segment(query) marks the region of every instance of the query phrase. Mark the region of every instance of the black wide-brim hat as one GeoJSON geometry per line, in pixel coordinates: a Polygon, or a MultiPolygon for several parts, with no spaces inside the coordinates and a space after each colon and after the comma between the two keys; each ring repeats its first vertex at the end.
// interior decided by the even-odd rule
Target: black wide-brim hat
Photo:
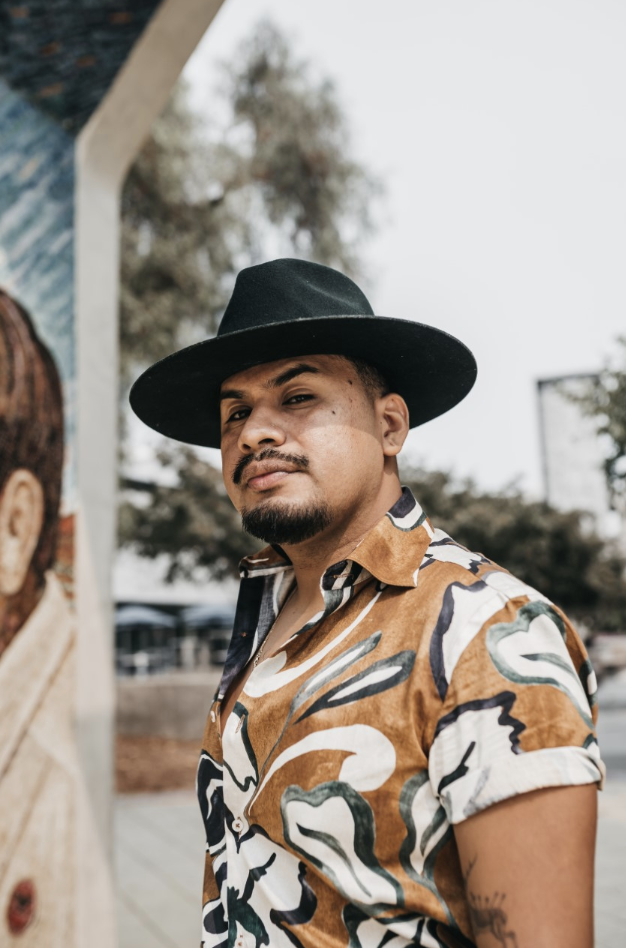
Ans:
{"type": "Polygon", "coordinates": [[[131,407],[144,423],[167,437],[199,446],[217,447],[221,446],[219,396],[222,383],[231,376],[256,365],[286,358],[318,354],[336,354],[363,360],[379,369],[393,390],[402,396],[408,405],[411,427],[418,426],[448,411],[464,398],[474,384],[477,371],[475,359],[469,349],[456,338],[439,329],[418,322],[375,315],[365,295],[351,279],[329,267],[297,259],[279,259],[241,270],[236,280],[235,287],[216,336],[176,352],[151,366],[135,381],[130,394],[131,407]]]}

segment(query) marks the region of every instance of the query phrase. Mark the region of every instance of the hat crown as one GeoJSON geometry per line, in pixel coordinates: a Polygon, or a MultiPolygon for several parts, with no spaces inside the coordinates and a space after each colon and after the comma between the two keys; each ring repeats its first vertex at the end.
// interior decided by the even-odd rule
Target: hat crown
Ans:
{"type": "Polygon", "coordinates": [[[246,268],[238,274],[233,292],[219,327],[218,336],[271,324],[296,320],[343,315],[373,315],[373,311],[365,295],[353,281],[342,273],[323,265],[293,258],[283,258],[246,268]]]}
{"type": "Polygon", "coordinates": [[[283,258],[241,270],[217,335],[180,350],[148,368],[133,385],[130,395],[131,405],[139,417],[160,433],[191,444],[219,447],[221,439],[219,400],[221,384],[233,375],[257,365],[309,355],[339,354],[374,365],[380,370],[393,390],[405,398],[413,428],[449,410],[470,391],[476,376],[476,363],[470,351],[458,340],[439,329],[416,321],[376,316],[363,292],[346,276],[326,266],[297,259],[283,258]]]}

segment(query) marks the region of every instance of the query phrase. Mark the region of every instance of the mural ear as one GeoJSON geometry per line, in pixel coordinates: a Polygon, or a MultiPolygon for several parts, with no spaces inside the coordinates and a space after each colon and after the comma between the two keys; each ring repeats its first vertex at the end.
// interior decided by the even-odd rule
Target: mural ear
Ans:
{"type": "Polygon", "coordinates": [[[10,475],[0,496],[0,596],[5,598],[17,594],[24,584],[40,535],[43,523],[44,507],[43,489],[39,481],[29,470],[19,468],[10,475]]]}

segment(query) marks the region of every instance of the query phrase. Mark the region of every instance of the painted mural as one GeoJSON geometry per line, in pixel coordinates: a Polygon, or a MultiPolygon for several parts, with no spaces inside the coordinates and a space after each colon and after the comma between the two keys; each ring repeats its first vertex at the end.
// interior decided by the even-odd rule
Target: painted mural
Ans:
{"type": "Polygon", "coordinates": [[[74,437],[74,391],[75,373],[73,320],[74,310],[73,270],[74,158],[74,139],[0,80],[0,287],[14,296],[31,314],[38,333],[51,350],[60,374],[64,394],[66,442],[67,447],[63,483],[63,515],[61,560],[59,564],[65,586],[71,595],[72,565],[72,516],[75,505],[75,468],[72,448],[74,437]]]}
{"type": "Polygon", "coordinates": [[[74,201],[76,136],[103,98],[158,3],[154,0],[133,0],[132,6],[104,0],[41,0],[26,2],[0,0],[0,945],[74,947],[75,909],[74,811],[81,783],[73,733],[73,660],[75,633],[72,605],[74,516],[76,503],[75,438],[74,201]]]}
{"type": "Polygon", "coordinates": [[[9,944],[21,937],[31,925],[33,937],[41,938],[43,927],[50,936],[49,945],[72,944],[72,896],[74,888],[72,817],[76,807],[77,758],[72,735],[72,661],[74,642],[74,622],[68,599],[53,569],[56,557],[64,445],[63,405],[60,380],[54,359],[39,337],[27,312],[5,292],[0,291],[0,818],[0,904],[5,906],[4,919],[8,941],[0,935],[0,944],[9,944]]]}

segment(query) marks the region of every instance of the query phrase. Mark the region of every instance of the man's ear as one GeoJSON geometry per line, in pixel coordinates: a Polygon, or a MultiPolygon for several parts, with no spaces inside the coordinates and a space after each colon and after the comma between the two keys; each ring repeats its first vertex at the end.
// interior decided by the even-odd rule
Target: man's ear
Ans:
{"type": "Polygon", "coordinates": [[[5,598],[17,594],[24,585],[32,559],[39,540],[43,524],[44,508],[43,490],[40,481],[27,469],[18,469],[10,475],[0,496],[0,596],[5,598]]]}
{"type": "Polygon", "coordinates": [[[384,456],[393,457],[400,453],[409,431],[409,415],[406,403],[402,397],[395,393],[391,393],[378,399],[378,408],[382,426],[383,450],[384,456]]]}

